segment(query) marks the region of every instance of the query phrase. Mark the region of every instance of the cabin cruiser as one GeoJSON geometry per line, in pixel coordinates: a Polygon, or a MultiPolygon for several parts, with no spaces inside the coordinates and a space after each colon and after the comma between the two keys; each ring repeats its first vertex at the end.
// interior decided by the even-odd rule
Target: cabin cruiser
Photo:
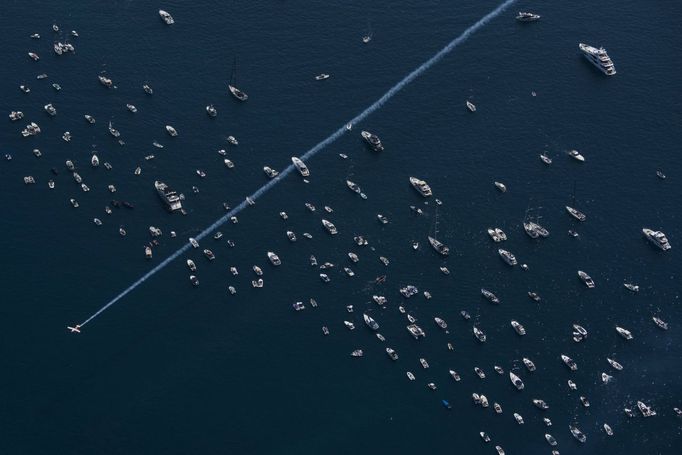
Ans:
{"type": "Polygon", "coordinates": [[[398,360],[398,355],[395,350],[392,349],[387,347],[386,350],[387,355],[393,360],[395,361],[398,360]]]}
{"type": "Polygon", "coordinates": [[[471,102],[467,100],[466,102],[466,106],[470,112],[475,112],[476,110],[476,106],[471,102]]]}
{"type": "Polygon", "coordinates": [[[508,265],[513,266],[517,264],[517,261],[514,255],[510,252],[506,250],[502,249],[498,249],[498,253],[500,256],[508,265]]]}
{"type": "Polygon", "coordinates": [[[493,303],[500,303],[500,301],[496,295],[492,292],[483,288],[481,288],[481,294],[488,300],[493,303]]]}
{"type": "Polygon", "coordinates": [[[199,248],[199,244],[196,239],[195,239],[191,237],[187,240],[189,240],[189,242],[193,248],[199,248]]]}
{"type": "Polygon", "coordinates": [[[277,266],[281,265],[281,261],[279,257],[273,252],[268,251],[267,254],[268,258],[272,264],[272,265],[277,266]]]}
{"type": "Polygon", "coordinates": [[[507,237],[503,230],[499,228],[488,228],[487,231],[492,240],[496,243],[498,243],[507,240],[507,237]]]}
{"type": "Polygon", "coordinates": [[[182,204],[180,196],[171,188],[163,182],[157,180],[154,185],[158,195],[165,204],[170,211],[182,210],[182,204]]]}
{"type": "Polygon", "coordinates": [[[507,190],[506,186],[503,183],[496,181],[495,180],[494,184],[499,191],[503,193],[507,191],[507,190]]]}
{"type": "Polygon", "coordinates": [[[413,323],[405,327],[407,328],[407,329],[410,333],[415,339],[419,339],[419,337],[425,337],[425,332],[417,325],[413,323]]]}
{"type": "Polygon", "coordinates": [[[579,42],[579,47],[586,59],[606,75],[611,76],[616,74],[615,66],[604,48],[596,48],[579,42]]]}
{"type": "Polygon", "coordinates": [[[170,25],[174,24],[174,20],[172,16],[167,12],[163,10],[160,9],[158,12],[163,21],[168,25],[170,25]]]}
{"type": "Polygon", "coordinates": [[[623,366],[618,362],[612,359],[608,358],[607,357],[607,362],[615,369],[619,371],[623,370],[623,366]]]}
{"type": "Polygon", "coordinates": [[[524,422],[523,418],[520,414],[516,413],[513,414],[513,415],[517,423],[520,425],[524,424],[524,422]]]}
{"type": "Polygon", "coordinates": [[[330,234],[334,235],[338,233],[338,231],[334,224],[327,220],[323,219],[321,220],[323,225],[327,230],[330,234]]]}
{"type": "Polygon", "coordinates": [[[415,177],[410,177],[409,180],[411,185],[424,197],[428,197],[432,195],[432,192],[430,187],[426,182],[415,177]]]}
{"type": "Polygon", "coordinates": [[[512,320],[511,323],[512,326],[517,333],[518,335],[522,336],[526,334],[525,328],[524,328],[522,324],[521,324],[515,320],[512,320]]]}
{"type": "Polygon", "coordinates": [[[651,318],[652,319],[656,325],[660,328],[664,330],[668,330],[668,323],[659,318],[655,316],[651,318]]]}
{"type": "Polygon", "coordinates": [[[569,214],[579,221],[584,222],[586,219],[586,215],[578,210],[569,206],[565,207],[569,214]]]}
{"type": "Polygon", "coordinates": [[[177,131],[174,127],[170,125],[166,125],[165,128],[168,133],[171,137],[175,137],[178,136],[178,132],[177,131]]]}
{"type": "Polygon", "coordinates": [[[309,170],[305,164],[297,157],[291,157],[292,162],[299,172],[303,177],[308,177],[310,174],[309,170]]]}
{"type": "Polygon", "coordinates": [[[643,417],[649,417],[657,415],[656,411],[654,411],[651,407],[647,406],[644,402],[640,401],[637,401],[637,406],[641,413],[642,413],[643,417]]]}
{"type": "Polygon", "coordinates": [[[633,339],[633,336],[629,330],[622,328],[623,327],[616,326],[616,329],[617,331],[624,339],[629,340],[633,339]]]}
{"type": "Polygon", "coordinates": [[[484,372],[478,367],[474,367],[474,368],[475,373],[479,376],[480,379],[485,379],[486,376],[484,372]]]}
{"type": "Polygon", "coordinates": [[[50,103],[49,103],[44,106],[44,110],[51,116],[55,116],[57,113],[56,108],[50,103]]]}
{"type": "Polygon", "coordinates": [[[561,353],[561,358],[562,360],[568,368],[572,371],[576,371],[577,369],[577,365],[573,359],[566,355],[562,354],[561,353]]]}
{"type": "Polygon", "coordinates": [[[595,283],[589,275],[583,271],[578,270],[578,274],[579,278],[584,282],[587,287],[591,289],[595,287],[595,283]]]}
{"type": "Polygon", "coordinates": [[[549,231],[537,223],[531,221],[523,222],[524,230],[530,237],[535,239],[541,237],[545,238],[549,236],[549,231]]]}
{"type": "Polygon", "coordinates": [[[349,252],[348,255],[349,258],[352,262],[357,263],[359,260],[358,256],[354,253],[353,252],[349,252]]]}
{"type": "Polygon", "coordinates": [[[585,159],[583,155],[579,152],[576,150],[570,150],[568,153],[568,155],[578,161],[583,162],[585,161],[585,159]]]}
{"type": "Polygon", "coordinates": [[[581,432],[576,426],[570,425],[569,424],[569,428],[571,433],[579,442],[584,443],[587,439],[584,433],[581,432]]]}
{"type": "Polygon", "coordinates": [[[532,372],[536,370],[536,366],[535,365],[531,360],[527,358],[523,358],[522,360],[524,364],[530,372],[532,372]]]}
{"type": "Polygon", "coordinates": [[[485,342],[487,338],[484,332],[477,327],[474,326],[473,329],[473,333],[477,340],[481,342],[485,342]]]}
{"type": "Polygon", "coordinates": [[[279,172],[267,166],[264,166],[263,169],[264,172],[268,178],[272,178],[276,177],[279,173],[279,172]]]}
{"type": "Polygon", "coordinates": [[[101,84],[108,88],[111,88],[113,85],[113,81],[109,78],[103,75],[99,75],[98,78],[101,84]]]}
{"type": "Polygon", "coordinates": [[[655,231],[647,228],[643,228],[642,231],[649,241],[655,245],[659,248],[664,251],[671,249],[671,246],[665,234],[661,231],[655,231]]]}
{"type": "Polygon", "coordinates": [[[541,16],[533,13],[527,12],[519,12],[516,17],[516,20],[522,22],[528,22],[535,21],[539,20],[541,16]]]}
{"type": "Polygon", "coordinates": [[[532,401],[535,406],[542,410],[547,410],[549,407],[545,401],[541,399],[533,399],[532,401]]]}
{"type": "Polygon", "coordinates": [[[321,73],[321,74],[315,76],[315,80],[317,80],[319,81],[328,79],[330,76],[330,75],[325,73],[321,73]]]}
{"type": "Polygon", "coordinates": [[[639,286],[631,283],[624,283],[624,287],[630,291],[635,293],[639,292],[640,289],[639,286]]]}
{"type": "Polygon", "coordinates": [[[552,159],[544,153],[539,155],[541,161],[547,165],[551,165],[552,163],[552,159]]]}
{"type": "Polygon", "coordinates": [[[442,319],[438,317],[434,317],[434,320],[435,322],[441,329],[446,330],[447,328],[447,323],[442,319]]]}
{"type": "Polygon", "coordinates": [[[577,390],[577,386],[575,382],[569,379],[567,382],[568,386],[570,390],[577,390]]]}
{"type": "Polygon", "coordinates": [[[371,133],[366,131],[362,131],[361,136],[374,151],[383,151],[384,148],[379,137],[371,133]]]}
{"type": "Polygon", "coordinates": [[[209,116],[213,118],[217,116],[217,109],[211,104],[210,104],[206,106],[206,111],[209,116]]]}

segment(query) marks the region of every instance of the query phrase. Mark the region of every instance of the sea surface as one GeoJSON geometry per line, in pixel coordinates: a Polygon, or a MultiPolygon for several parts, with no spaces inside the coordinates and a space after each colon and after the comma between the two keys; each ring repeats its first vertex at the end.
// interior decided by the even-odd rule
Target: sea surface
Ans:
{"type": "Polygon", "coordinates": [[[258,1],[4,1],[1,16],[0,113],[21,109],[27,117],[0,126],[0,158],[10,152],[14,159],[0,162],[2,281],[0,348],[0,454],[398,454],[492,454],[497,443],[509,454],[549,454],[544,432],[556,437],[561,454],[673,454],[682,447],[681,422],[671,408],[682,407],[682,311],[680,307],[682,165],[680,159],[682,100],[682,5],[679,1],[517,2],[348,133],[310,160],[310,184],[292,173],[238,215],[239,223],[222,226],[223,240],[202,240],[218,257],[210,264],[197,249],[183,255],[72,336],[65,328],[84,320],[224,213],[223,201],[234,207],[267,182],[262,166],[281,169],[346,123],[499,3],[490,0],[258,1]],[[578,42],[606,47],[619,73],[606,78],[579,54],[578,42]],[[157,178],[186,194],[187,216],[167,213],[153,190],[157,178]],[[497,225],[510,237],[505,244],[529,270],[504,265],[485,230],[497,225]],[[674,249],[664,254],[645,241],[642,226],[665,231],[674,249]],[[402,303],[428,333],[424,340],[413,341],[397,308],[402,303]],[[521,228],[527,214],[552,231],[547,240],[532,241],[521,228]],[[642,399],[659,412],[657,417],[628,419],[621,409],[642,399]],[[426,179],[443,206],[422,198],[408,184],[409,175],[426,179]],[[51,44],[77,29],[74,55],[54,55],[51,44]],[[325,285],[308,262],[309,255],[337,264],[325,285]],[[143,258],[150,224],[164,230],[152,261],[143,258]],[[358,136],[362,128],[380,135],[386,150],[371,153],[358,136]],[[240,104],[226,92],[237,59],[237,83],[251,98],[240,104]],[[450,246],[452,254],[443,260],[426,243],[437,227],[438,238],[450,246]],[[503,406],[502,415],[472,405],[474,391],[503,406]],[[64,167],[65,159],[74,160],[90,192],[82,192],[64,167]],[[377,320],[387,341],[380,343],[361,320],[365,310],[377,320]],[[397,290],[409,283],[434,295],[403,300],[397,290]],[[240,141],[227,151],[236,168],[227,170],[219,154],[230,134],[240,141]],[[541,21],[522,25],[513,19],[518,9],[541,13],[541,21]],[[589,338],[580,344],[570,340],[574,321],[588,328],[589,338]],[[185,258],[195,259],[201,285],[190,286],[185,258]],[[41,135],[23,139],[18,132],[31,120],[41,125],[41,135]],[[518,393],[505,376],[511,368],[523,378],[527,389],[518,393]],[[480,298],[481,286],[495,291],[503,302],[496,307],[480,298]],[[575,222],[564,210],[568,203],[588,214],[586,223],[575,222]],[[582,446],[569,434],[568,425],[577,423],[589,438],[582,446]],[[252,289],[253,264],[263,267],[265,287],[252,289]],[[114,198],[135,204],[106,215],[103,208],[114,198]],[[586,270],[598,284],[590,291],[577,279],[576,270],[586,270]],[[320,306],[295,313],[290,305],[313,297],[320,306]],[[358,183],[369,198],[364,201],[345,187],[346,178],[358,183]],[[320,218],[329,218],[340,230],[333,238],[322,229],[320,218]],[[169,28],[157,16],[158,7],[171,12],[177,22],[169,28]],[[489,340],[479,345],[470,333],[475,320],[489,340]],[[120,147],[106,130],[111,119],[126,145],[120,147]],[[580,368],[571,374],[558,357],[565,352],[580,368]],[[267,262],[266,251],[276,251],[284,263],[276,269],[267,262]],[[522,323],[529,334],[519,338],[510,327],[511,318],[522,323]],[[114,169],[89,166],[92,150],[114,169]],[[117,88],[108,90],[97,81],[99,73],[112,78],[117,88]],[[633,331],[629,343],[615,333],[616,324],[633,331]],[[374,293],[390,299],[384,310],[370,301],[374,293]],[[587,157],[582,165],[566,155],[573,148],[587,157]],[[660,331],[650,319],[657,314],[671,325],[660,331]],[[607,355],[626,366],[620,373],[608,367],[607,355]],[[543,414],[530,399],[543,398],[551,407],[543,414]],[[433,324],[434,315],[448,321],[448,334],[433,324]],[[53,102],[58,115],[50,119],[41,106],[53,102]],[[526,372],[521,358],[532,358],[538,371],[526,372]],[[640,285],[638,295],[623,289],[626,280],[640,285]],[[391,363],[384,347],[395,348],[401,359],[391,363]],[[213,120],[203,110],[211,102],[220,112],[213,120]],[[537,156],[545,150],[555,162],[546,167],[537,156]],[[353,244],[358,233],[370,240],[364,248],[353,244]],[[484,445],[477,432],[487,431],[494,441],[484,445]],[[165,134],[166,123],[178,129],[177,139],[165,134]],[[543,296],[537,304],[525,295],[530,289],[543,296]],[[600,428],[605,421],[615,430],[610,439],[600,428]],[[497,179],[508,186],[503,195],[492,185],[497,179]],[[361,261],[350,265],[347,252],[356,251],[361,261]],[[489,377],[481,381],[472,370],[482,367],[489,377]],[[609,385],[600,381],[602,371],[615,376],[609,385]],[[361,347],[366,356],[352,359],[348,353],[361,347]],[[299,235],[295,244],[286,239],[287,228],[299,235]],[[588,396],[591,408],[582,408],[577,396],[588,396]],[[141,91],[145,81],[155,89],[152,97],[141,91]],[[332,77],[320,83],[312,78],[323,71],[332,77]],[[346,277],[341,267],[351,265],[357,276],[346,277]],[[458,370],[462,382],[452,381],[448,369],[458,370]],[[514,423],[514,411],[525,417],[523,427],[514,423]],[[476,103],[476,114],[466,111],[465,100],[476,103]],[[577,393],[567,389],[568,378],[579,384],[577,393]],[[23,185],[25,175],[35,176],[35,186],[23,185]],[[377,222],[377,212],[390,218],[387,226],[377,222]],[[373,40],[365,45],[360,38],[371,29],[373,40]],[[94,126],[83,121],[86,112],[97,118],[94,126]],[[473,317],[467,323],[458,314],[465,308],[473,317]],[[30,50],[42,56],[38,63],[26,57],[30,50]],[[67,129],[74,137],[69,144],[60,139],[67,129]],[[138,106],[136,115],[125,110],[126,102],[138,106]],[[493,365],[504,367],[505,377],[494,374],[493,365]],[[345,329],[342,320],[354,321],[355,331],[345,329]]]}

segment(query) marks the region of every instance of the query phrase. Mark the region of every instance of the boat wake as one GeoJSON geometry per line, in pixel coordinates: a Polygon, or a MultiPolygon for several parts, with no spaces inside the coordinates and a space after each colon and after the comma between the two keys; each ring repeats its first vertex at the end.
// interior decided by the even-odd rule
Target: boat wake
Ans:
{"type": "MultiPolygon", "coordinates": [[[[326,138],[314,146],[299,158],[304,161],[308,160],[349,131],[347,125],[356,125],[383,106],[400,91],[454,50],[469,39],[474,33],[482,28],[516,2],[516,0],[506,0],[465,30],[434,55],[398,82],[376,101],[326,138]]],[[[81,323],[78,327],[83,327],[101,314],[147,280],[167,266],[171,262],[190,249],[191,245],[187,243],[140,278],[81,323]]],[[[249,205],[246,199],[196,236],[196,240],[200,240],[243,210],[249,205]]],[[[278,175],[248,197],[254,201],[266,193],[296,169],[291,163],[278,175]]]]}

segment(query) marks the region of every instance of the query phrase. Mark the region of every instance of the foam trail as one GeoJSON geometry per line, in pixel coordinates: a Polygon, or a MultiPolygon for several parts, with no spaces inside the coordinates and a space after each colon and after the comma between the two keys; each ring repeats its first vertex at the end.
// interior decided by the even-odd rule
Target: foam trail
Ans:
{"type": "MultiPolygon", "coordinates": [[[[356,116],[348,123],[355,125],[380,108],[401,90],[429,69],[461,44],[468,40],[470,36],[496,17],[513,4],[517,0],[506,0],[467,29],[444,47],[437,53],[398,82],[376,101],[356,116]]],[[[119,301],[129,293],[165,267],[171,262],[191,248],[187,243],[136,281],[79,325],[84,326],[119,301]]],[[[317,144],[300,157],[304,161],[310,159],[320,151],[340,138],[347,130],[345,124],[329,136],[317,144]]],[[[201,232],[195,238],[199,241],[248,206],[247,202],[243,201],[201,232]]],[[[284,178],[294,171],[295,167],[291,164],[284,169],[279,175],[253,193],[250,197],[254,201],[274,187],[284,178]]]]}

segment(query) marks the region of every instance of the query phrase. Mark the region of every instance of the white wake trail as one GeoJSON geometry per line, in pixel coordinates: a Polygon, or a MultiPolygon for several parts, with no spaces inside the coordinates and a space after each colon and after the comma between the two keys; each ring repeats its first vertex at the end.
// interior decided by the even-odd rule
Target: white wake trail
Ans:
{"type": "MultiPolygon", "coordinates": [[[[469,39],[471,35],[486,25],[490,21],[498,16],[517,0],[506,0],[467,29],[438,52],[398,82],[376,101],[326,138],[317,144],[300,157],[304,161],[308,160],[318,153],[323,149],[337,140],[348,131],[345,126],[349,123],[355,125],[380,108],[401,90],[437,63],[444,57],[469,39]]],[[[140,278],[85,320],[79,326],[84,326],[101,314],[155,274],[163,269],[171,262],[191,248],[189,243],[187,243],[140,278]]],[[[247,202],[244,200],[196,236],[196,240],[200,240],[247,207],[247,202]]],[[[261,187],[250,196],[254,201],[271,189],[287,176],[296,169],[291,163],[276,177],[261,187]]]]}

